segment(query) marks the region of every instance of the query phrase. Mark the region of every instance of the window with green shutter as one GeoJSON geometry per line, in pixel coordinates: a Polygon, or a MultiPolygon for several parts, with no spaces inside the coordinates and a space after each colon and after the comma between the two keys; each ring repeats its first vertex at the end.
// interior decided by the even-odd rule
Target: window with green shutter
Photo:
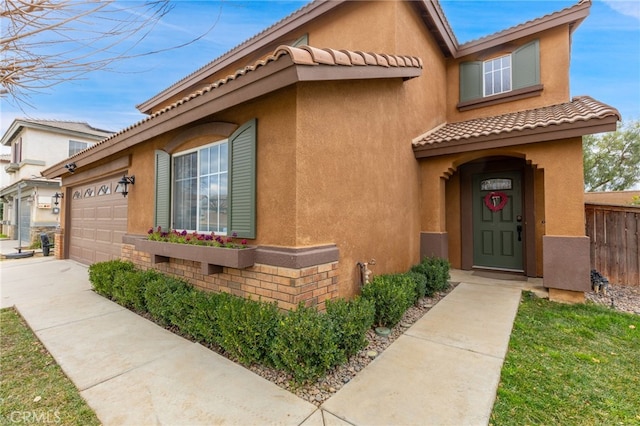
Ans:
{"type": "Polygon", "coordinates": [[[256,137],[257,123],[255,119],[243,125],[229,138],[230,170],[230,214],[229,229],[239,237],[253,239],[256,235],[255,223],[256,209],[256,137]]]}
{"type": "Polygon", "coordinates": [[[172,186],[172,228],[178,230],[196,231],[203,233],[213,232],[219,235],[228,235],[235,234],[241,238],[255,238],[255,213],[256,119],[243,125],[227,139],[177,153],[173,156],[170,182],[172,186]]]}
{"type": "Polygon", "coordinates": [[[460,103],[533,86],[540,84],[540,74],[539,41],[535,40],[522,46],[509,55],[491,59],[486,61],[477,61],[461,62],[460,67],[460,103]]]}
{"type": "Polygon", "coordinates": [[[170,229],[170,201],[171,179],[170,155],[164,151],[156,150],[155,153],[155,200],[154,227],[160,226],[164,229],[170,229]]]}

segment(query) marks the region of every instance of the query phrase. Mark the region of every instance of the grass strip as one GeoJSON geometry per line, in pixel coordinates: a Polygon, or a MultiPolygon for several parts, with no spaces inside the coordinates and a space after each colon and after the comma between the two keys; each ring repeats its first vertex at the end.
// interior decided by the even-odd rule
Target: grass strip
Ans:
{"type": "Polygon", "coordinates": [[[0,309],[0,424],[50,424],[73,425],[100,425],[98,418],[80,395],[76,387],[64,373],[14,308],[0,309]]]}
{"type": "Polygon", "coordinates": [[[525,292],[515,321],[508,352],[503,367],[496,400],[490,420],[491,425],[636,425],[640,423],[640,316],[618,312],[606,307],[589,304],[568,305],[550,302],[525,292]]]}

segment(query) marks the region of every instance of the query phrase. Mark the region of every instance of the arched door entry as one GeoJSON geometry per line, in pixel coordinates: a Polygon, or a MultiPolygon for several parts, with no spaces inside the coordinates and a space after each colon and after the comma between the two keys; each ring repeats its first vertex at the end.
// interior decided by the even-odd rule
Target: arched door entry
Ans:
{"type": "Polygon", "coordinates": [[[482,173],[474,174],[472,178],[473,238],[473,266],[479,268],[487,268],[522,272],[524,263],[523,256],[524,222],[523,217],[522,174],[519,170],[502,172],[482,173]]]}

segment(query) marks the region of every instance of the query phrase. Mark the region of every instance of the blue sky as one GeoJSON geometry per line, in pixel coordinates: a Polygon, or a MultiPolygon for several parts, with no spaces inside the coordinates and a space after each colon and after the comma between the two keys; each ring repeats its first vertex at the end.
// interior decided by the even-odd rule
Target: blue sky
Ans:
{"type": "MultiPolygon", "coordinates": [[[[206,37],[186,47],[115,64],[112,71],[98,71],[87,74],[82,79],[63,83],[41,93],[30,95],[29,102],[31,106],[16,106],[5,98],[1,99],[1,130],[3,134],[16,117],[85,121],[95,127],[117,131],[144,118],[134,107],[304,5],[306,1],[177,1],[174,8],[138,47],[139,51],[151,51],[181,44],[205,33],[206,37]],[[206,32],[214,24],[213,31],[206,32]]],[[[640,119],[640,1],[594,0],[590,15],[574,33],[571,70],[571,96],[587,94],[619,109],[625,120],[640,119]]],[[[533,1],[529,0],[493,1],[477,0],[473,1],[441,0],[442,5],[459,42],[463,43],[573,5],[578,0],[533,1]]],[[[124,6],[131,2],[118,2],[124,6]]]]}

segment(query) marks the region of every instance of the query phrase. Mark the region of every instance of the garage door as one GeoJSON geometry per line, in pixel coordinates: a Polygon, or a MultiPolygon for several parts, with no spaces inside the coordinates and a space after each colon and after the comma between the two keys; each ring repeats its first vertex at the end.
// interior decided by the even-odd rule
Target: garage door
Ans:
{"type": "Polygon", "coordinates": [[[121,179],[121,174],[110,178],[77,186],[72,188],[69,258],[85,264],[90,264],[120,258],[122,237],[127,232],[127,198],[123,197],[117,183],[121,179]]]}

